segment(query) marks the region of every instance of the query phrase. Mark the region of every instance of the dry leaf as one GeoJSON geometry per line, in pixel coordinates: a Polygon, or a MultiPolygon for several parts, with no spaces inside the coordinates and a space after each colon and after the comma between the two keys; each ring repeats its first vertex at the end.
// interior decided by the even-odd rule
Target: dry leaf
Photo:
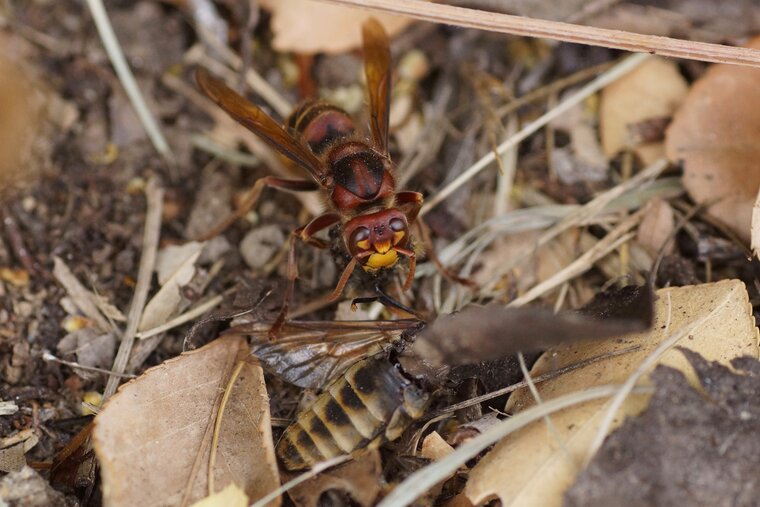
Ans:
{"type": "Polygon", "coordinates": [[[431,434],[427,435],[423,441],[420,453],[421,457],[431,460],[436,460],[441,459],[448,455],[454,451],[453,447],[450,445],[442,438],[438,432],[434,431],[431,434]]]}
{"type": "MultiPolygon", "coordinates": [[[[675,226],[675,222],[673,210],[667,202],[659,198],[655,198],[650,201],[645,212],[637,231],[637,242],[645,248],[653,257],[657,256],[663,247],[664,243],[670,239],[675,226]]],[[[665,247],[665,254],[672,253],[674,246],[672,242],[665,247]]]]}
{"type": "Polygon", "coordinates": [[[687,84],[674,62],[657,57],[653,57],[603,90],[600,109],[600,130],[603,148],[606,155],[612,157],[623,148],[632,148],[645,165],[649,165],[664,155],[664,149],[661,142],[642,144],[631,144],[629,129],[641,122],[671,116],[684,99],[688,90],[687,84]]]}
{"type": "MultiPolygon", "coordinates": [[[[758,356],[758,333],[744,284],[737,280],[726,280],[718,283],[658,290],[654,325],[651,331],[620,339],[571,345],[547,351],[532,368],[533,376],[593,357],[639,345],[639,350],[598,362],[538,385],[543,401],[594,386],[622,383],[663,340],[690,326],[701,318],[710,317],[677,343],[699,353],[709,360],[716,360],[726,364],[732,359],[744,355],[758,356]]],[[[472,471],[465,492],[475,505],[497,496],[503,503],[513,506],[561,506],[563,491],[572,483],[600,423],[606,412],[607,400],[582,404],[551,415],[552,429],[549,433],[544,422],[540,420],[499,443],[472,471]],[[556,437],[562,440],[562,447],[557,448],[556,437]]],[[[662,355],[659,363],[682,369],[693,384],[697,383],[695,374],[682,354],[674,349],[662,355]]],[[[623,416],[640,412],[646,405],[648,397],[640,394],[628,396],[612,427],[621,422],[623,416]]],[[[520,411],[533,403],[530,393],[524,390],[513,393],[507,409],[520,411]]]]}
{"type": "Polygon", "coordinates": [[[589,108],[580,103],[550,123],[552,127],[566,132],[570,137],[570,146],[563,148],[554,148],[550,154],[555,172],[562,182],[569,184],[585,181],[597,181],[604,180],[608,175],[608,162],[601,148],[596,131],[595,116],[589,108]]]}
{"type": "MultiPolygon", "coordinates": [[[[116,349],[116,337],[111,333],[103,333],[92,327],[85,327],[69,333],[60,340],[57,346],[59,353],[66,355],[75,353],[77,362],[83,366],[108,369],[112,364],[116,349]]],[[[87,379],[96,378],[99,374],[78,369],[75,372],[81,377],[87,379]]]]}
{"type": "Polygon", "coordinates": [[[189,494],[189,501],[196,501],[208,495],[207,476],[211,438],[219,400],[237,361],[247,360],[233,388],[225,410],[219,439],[214,477],[217,491],[232,482],[241,486],[252,502],[280,486],[271,433],[268,398],[261,369],[251,358],[246,342],[241,338],[223,337],[198,350],[184,354],[149,370],[140,377],[121,387],[118,393],[108,401],[96,418],[93,436],[94,449],[102,467],[104,503],[112,507],[125,506],[178,506],[184,495],[189,494]]]}
{"type": "MultiPolygon", "coordinates": [[[[730,65],[714,65],[693,86],[666,133],[667,156],[674,161],[682,161],[684,170],[683,183],[690,196],[699,204],[710,204],[708,212],[725,223],[741,238],[749,243],[752,208],[760,186],[760,93],[760,69],[730,65]]],[[[751,41],[748,47],[760,49],[760,36],[751,41]]]]}
{"type": "MultiPolygon", "coordinates": [[[[434,461],[442,459],[454,452],[454,448],[443,439],[438,432],[434,431],[431,434],[427,435],[423,441],[420,453],[421,457],[434,461]]],[[[440,481],[427,492],[426,497],[435,500],[441,493],[444,483],[454,475],[454,472],[440,481]]]]}
{"type": "Polygon", "coordinates": [[[170,245],[163,248],[157,252],[155,268],[159,284],[164,285],[174,273],[180,270],[181,266],[192,256],[201,251],[206,244],[195,241],[190,241],[181,245],[170,245]]]}
{"type": "Polygon", "coordinates": [[[235,484],[231,483],[223,489],[191,505],[191,507],[247,507],[250,503],[247,496],[244,491],[235,484]]]}
{"type": "Polygon", "coordinates": [[[97,296],[82,285],[63,260],[54,255],[54,265],[53,274],[57,280],[66,290],[71,299],[80,311],[86,316],[96,323],[99,328],[103,331],[109,331],[111,328],[108,322],[99,311],[97,304],[97,296]]]}
{"type": "Polygon", "coordinates": [[[175,272],[169,277],[156,294],[147,304],[144,310],[140,323],[138,327],[138,331],[144,331],[161,325],[168,321],[170,317],[174,314],[182,299],[181,289],[191,281],[196,272],[195,263],[201,253],[201,249],[197,248],[178,264],[175,272]]]}
{"type": "MultiPolygon", "coordinates": [[[[35,446],[39,442],[39,438],[33,429],[26,429],[20,431],[13,435],[0,440],[0,472],[6,473],[18,471],[22,469],[26,466],[26,461],[25,454],[35,446]]],[[[0,495],[0,499],[4,498],[0,495]]]]}
{"type": "Polygon", "coordinates": [[[353,460],[343,465],[323,473],[291,489],[289,494],[295,504],[302,507],[316,507],[324,493],[330,490],[338,490],[347,493],[355,503],[363,507],[373,506],[382,489],[383,476],[382,465],[379,452],[375,449],[367,449],[358,453],[353,460]]]}
{"type": "Polygon", "coordinates": [[[260,0],[261,6],[270,11],[272,16],[271,27],[274,33],[273,48],[279,51],[311,54],[323,52],[328,53],[340,53],[361,47],[361,24],[371,17],[376,17],[384,27],[390,36],[397,34],[412,22],[411,18],[370,12],[362,9],[331,5],[310,0],[260,0]]]}

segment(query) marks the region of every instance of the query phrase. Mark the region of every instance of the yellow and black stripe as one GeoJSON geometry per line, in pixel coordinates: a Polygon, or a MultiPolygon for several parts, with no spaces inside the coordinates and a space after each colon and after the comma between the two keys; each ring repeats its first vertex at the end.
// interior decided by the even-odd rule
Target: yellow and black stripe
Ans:
{"type": "Polygon", "coordinates": [[[416,386],[383,354],[359,361],[338,378],[317,399],[311,407],[299,413],[295,421],[285,431],[277,446],[277,453],[288,471],[309,468],[318,462],[398,438],[411,423],[423,416],[428,400],[428,395],[416,386]]]}

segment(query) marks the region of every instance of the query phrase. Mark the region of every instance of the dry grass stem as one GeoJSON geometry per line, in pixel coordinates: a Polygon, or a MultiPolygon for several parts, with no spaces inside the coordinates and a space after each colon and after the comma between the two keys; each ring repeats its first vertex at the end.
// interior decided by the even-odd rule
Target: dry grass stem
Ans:
{"type": "Polygon", "coordinates": [[[208,495],[210,496],[215,493],[215,480],[214,473],[217,457],[217,453],[222,423],[227,403],[234,387],[236,381],[245,365],[245,361],[238,361],[228,380],[227,384],[222,397],[220,405],[215,418],[213,433],[209,454],[207,477],[208,495]]]}
{"type": "MultiPolygon", "coordinates": [[[[155,265],[160,235],[161,220],[163,205],[163,190],[154,179],[150,179],[146,187],[147,208],[142,246],[142,251],[134,293],[127,319],[127,326],[122,338],[112,369],[114,372],[124,373],[128,363],[135,337],[147,299],[151,283],[152,275],[155,265]]],[[[110,375],[103,396],[104,401],[109,397],[114,394],[119,384],[120,378],[110,375]]]]}
{"type": "Polygon", "coordinates": [[[263,507],[279,497],[286,492],[304,482],[316,476],[326,470],[335,466],[339,465],[352,459],[352,455],[343,455],[316,464],[308,471],[298,476],[284,484],[280,487],[250,505],[250,507],[263,507]]]}
{"type": "Polygon", "coordinates": [[[114,32],[104,6],[102,0],[87,0],[87,3],[104,46],[118,77],[150,139],[155,148],[167,161],[172,162],[175,157],[161,131],[158,123],[148,107],[139,89],[114,32]]]}
{"type": "MultiPolygon", "coordinates": [[[[257,72],[252,68],[248,67],[245,71],[245,78],[246,82],[256,94],[260,96],[280,115],[284,118],[288,116],[292,110],[292,106],[289,101],[285,98],[257,72]]],[[[216,37],[210,36],[204,39],[209,45],[211,50],[221,56],[225,63],[236,71],[241,71],[243,64],[241,59],[230,48],[218,41],[216,37]]]]}
{"type": "Polygon", "coordinates": [[[736,47],[614,30],[491,12],[419,0],[321,0],[327,3],[346,5],[407,16],[421,20],[516,35],[551,39],[567,42],[618,49],[628,51],[717,63],[728,63],[756,67],[760,67],[760,50],[736,47]]]}
{"type": "Polygon", "coordinates": [[[136,338],[143,339],[157,335],[191,321],[217,306],[224,300],[224,295],[218,295],[200,304],[180,315],[161,325],[145,331],[136,333],[136,338]]]}
{"type": "Polygon", "coordinates": [[[76,368],[90,372],[116,376],[122,378],[135,378],[135,375],[126,373],[121,373],[104,369],[80,364],[76,362],[63,360],[48,352],[43,352],[42,356],[42,360],[61,364],[72,368],[76,368]]]}
{"type": "Polygon", "coordinates": [[[611,61],[583,69],[527,93],[509,102],[497,111],[497,115],[502,118],[529,104],[558,93],[567,88],[571,87],[580,82],[585,81],[607,70],[615,65],[616,61],[611,61]]]}
{"type": "Polygon", "coordinates": [[[552,120],[581,103],[585,99],[634,69],[646,59],[648,55],[631,55],[606,72],[583,87],[574,94],[563,101],[555,107],[524,127],[518,132],[501,143],[496,150],[488,153],[437,193],[429,198],[418,215],[423,216],[485,168],[495,161],[497,156],[502,156],[508,150],[515,147],[522,141],[542,128],[552,120]]]}
{"type": "Polygon", "coordinates": [[[628,218],[609,233],[592,248],[588,250],[576,260],[546,280],[538,284],[529,290],[523,295],[511,301],[507,306],[515,307],[524,305],[542,296],[553,289],[590,269],[600,259],[616,249],[625,242],[635,237],[635,233],[626,233],[629,229],[635,226],[641,219],[642,214],[638,213],[628,218]]]}

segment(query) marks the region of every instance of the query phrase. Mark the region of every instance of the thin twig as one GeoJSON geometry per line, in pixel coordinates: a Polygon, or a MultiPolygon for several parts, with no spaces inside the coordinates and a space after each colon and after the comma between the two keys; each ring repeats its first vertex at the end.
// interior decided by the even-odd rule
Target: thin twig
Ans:
{"type": "MultiPolygon", "coordinates": [[[[142,251],[135,289],[127,318],[127,326],[121,341],[112,370],[121,373],[125,372],[133,346],[137,329],[139,325],[147,298],[155,265],[159,241],[163,203],[163,190],[154,179],[150,179],[146,187],[147,208],[142,246],[142,251]]],[[[114,393],[119,383],[119,377],[110,376],[103,397],[104,401],[114,393]]]]}
{"type": "Polygon", "coordinates": [[[137,84],[125,58],[110,22],[102,0],[87,0],[87,3],[104,46],[118,77],[130,100],[154,147],[165,160],[173,162],[174,156],[155,119],[144,100],[137,84]]]}
{"type": "Polygon", "coordinates": [[[29,274],[33,274],[39,272],[39,267],[37,263],[33,258],[26,247],[23,239],[23,235],[20,230],[16,220],[8,206],[1,207],[6,234],[16,255],[29,274]]]}
{"type": "Polygon", "coordinates": [[[644,61],[649,56],[645,55],[633,55],[628,57],[615,66],[586,85],[570,97],[561,102],[557,107],[548,111],[543,115],[527,125],[514,135],[505,140],[495,149],[484,156],[445,187],[429,198],[418,215],[423,216],[494,161],[497,156],[502,156],[508,150],[516,146],[525,139],[539,130],[554,119],[579,104],[587,98],[632,70],[644,61]]]}
{"type": "Polygon", "coordinates": [[[321,0],[327,3],[347,5],[373,10],[399,14],[422,20],[515,35],[552,39],[567,42],[619,49],[627,51],[645,53],[717,63],[729,63],[756,67],[760,67],[760,50],[693,41],[607,29],[484,11],[419,0],[321,0]]]}
{"type": "Polygon", "coordinates": [[[99,373],[108,375],[112,375],[121,378],[129,378],[127,379],[135,378],[135,375],[126,373],[121,373],[100,368],[83,365],[79,363],[65,360],[59,358],[49,352],[45,351],[42,355],[42,359],[47,362],[53,362],[74,368],[95,373],[99,373]]]}

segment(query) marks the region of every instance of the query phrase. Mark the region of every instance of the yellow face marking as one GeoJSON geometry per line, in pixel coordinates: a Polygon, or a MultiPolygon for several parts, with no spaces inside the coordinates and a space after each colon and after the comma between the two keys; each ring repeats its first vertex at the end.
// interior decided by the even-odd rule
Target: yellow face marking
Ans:
{"type": "Polygon", "coordinates": [[[375,253],[369,256],[367,262],[363,266],[363,270],[373,272],[383,268],[387,268],[393,266],[398,260],[398,253],[394,250],[389,250],[384,253],[375,253]]]}
{"type": "Polygon", "coordinates": [[[356,246],[357,246],[363,250],[368,250],[370,247],[369,240],[361,240],[356,242],[356,246]]]}
{"type": "Polygon", "coordinates": [[[381,254],[386,254],[390,249],[392,245],[390,240],[388,241],[382,242],[378,242],[374,244],[374,247],[377,252],[381,254]]]}
{"type": "Polygon", "coordinates": [[[404,237],[406,232],[402,231],[398,231],[400,232],[395,232],[394,231],[392,240],[394,245],[398,244],[404,237]]]}

